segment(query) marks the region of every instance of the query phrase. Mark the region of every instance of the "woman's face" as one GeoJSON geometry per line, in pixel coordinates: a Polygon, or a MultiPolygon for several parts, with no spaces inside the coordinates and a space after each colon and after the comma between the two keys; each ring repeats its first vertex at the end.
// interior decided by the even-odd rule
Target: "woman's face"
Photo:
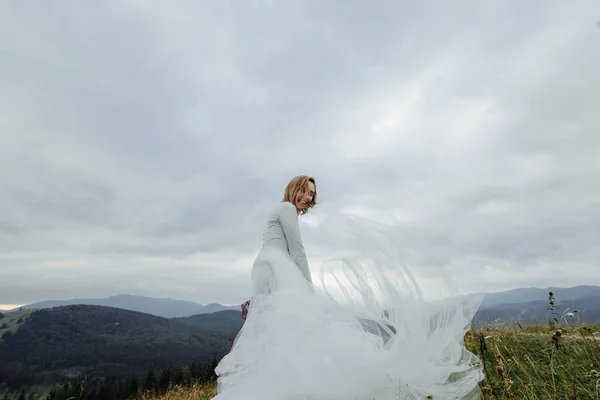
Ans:
{"type": "Polygon", "coordinates": [[[316,189],[314,183],[308,182],[306,186],[301,190],[299,192],[296,198],[295,204],[297,209],[302,210],[306,209],[309,204],[313,201],[315,195],[316,189]]]}

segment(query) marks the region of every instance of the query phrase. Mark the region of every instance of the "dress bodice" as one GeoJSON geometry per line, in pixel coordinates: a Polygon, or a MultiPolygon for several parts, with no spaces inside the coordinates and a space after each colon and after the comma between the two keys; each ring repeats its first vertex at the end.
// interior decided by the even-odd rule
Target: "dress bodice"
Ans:
{"type": "Polygon", "coordinates": [[[307,280],[312,281],[307,259],[300,232],[296,207],[291,202],[281,202],[273,211],[269,216],[265,225],[263,236],[263,248],[270,246],[274,246],[288,253],[307,280]]]}

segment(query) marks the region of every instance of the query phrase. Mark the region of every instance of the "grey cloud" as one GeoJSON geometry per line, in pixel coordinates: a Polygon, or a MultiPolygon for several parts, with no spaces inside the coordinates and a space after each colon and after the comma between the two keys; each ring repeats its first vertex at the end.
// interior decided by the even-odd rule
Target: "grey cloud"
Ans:
{"type": "Polygon", "coordinates": [[[86,225],[101,225],[110,224],[111,208],[115,202],[115,195],[110,188],[95,184],[75,174],[61,174],[46,168],[31,169],[29,175],[33,181],[30,186],[20,186],[10,191],[14,203],[24,211],[18,215],[14,215],[8,217],[22,217],[26,219],[18,221],[19,225],[28,231],[34,230],[38,227],[42,229],[54,229],[60,226],[67,226],[72,223],[86,225]],[[31,213],[35,215],[35,219],[31,219],[26,216],[31,213]]]}
{"type": "MultiPolygon", "coordinates": [[[[446,7],[418,4],[349,2],[342,8],[331,2],[191,5],[181,6],[113,1],[101,4],[47,5],[34,9],[18,3],[0,6],[0,181],[5,193],[0,199],[0,281],[11,281],[10,289],[0,283],[0,302],[25,302],[92,291],[98,295],[132,291],[207,301],[241,301],[249,289],[247,274],[260,241],[262,222],[292,176],[305,173],[317,176],[321,205],[310,214],[318,219],[335,210],[359,208],[403,216],[396,234],[413,266],[433,271],[450,267],[468,290],[484,290],[491,275],[502,272],[516,284],[535,284],[536,262],[544,262],[547,269],[562,271],[567,262],[577,266],[582,280],[591,281],[587,268],[598,266],[598,133],[600,123],[595,110],[600,94],[598,32],[591,17],[592,2],[569,4],[548,1],[542,8],[513,3],[477,5],[467,2],[446,7]],[[49,256],[56,263],[69,260],[106,260],[43,281],[29,277],[48,273],[49,256]],[[171,271],[182,260],[198,264],[184,279],[171,271]],[[218,258],[225,253],[242,254],[239,262],[218,258]],[[150,268],[139,257],[164,260],[150,268]],[[212,254],[214,261],[194,259],[199,254],[212,254]],[[129,273],[118,275],[116,265],[129,273]],[[214,273],[209,280],[201,271],[214,273]]],[[[303,225],[310,255],[326,256],[331,245],[309,226],[303,225]]]]}
{"type": "Polygon", "coordinates": [[[222,270],[216,275],[208,265],[188,270],[166,263],[153,268],[141,268],[130,260],[121,264],[104,262],[84,268],[80,267],[67,269],[63,271],[47,267],[45,273],[27,274],[26,278],[19,272],[9,273],[3,272],[3,277],[15,284],[3,286],[2,299],[14,299],[14,304],[26,303],[45,298],[50,299],[101,297],[125,293],[156,297],[168,297],[196,301],[205,303],[216,302],[226,303],[231,302],[244,302],[248,292],[246,282],[249,278],[249,274],[241,274],[237,271],[222,270]],[[222,291],[223,279],[227,281],[228,291],[222,291]]]}

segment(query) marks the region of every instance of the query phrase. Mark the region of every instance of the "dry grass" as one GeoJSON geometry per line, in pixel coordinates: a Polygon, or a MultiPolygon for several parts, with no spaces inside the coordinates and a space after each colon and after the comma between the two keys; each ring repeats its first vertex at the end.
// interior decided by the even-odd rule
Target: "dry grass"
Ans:
{"type": "Polygon", "coordinates": [[[194,385],[190,387],[182,387],[174,386],[163,395],[149,394],[141,396],[141,399],[146,400],[209,400],[216,396],[216,385],[194,385]]]}
{"type": "Polygon", "coordinates": [[[554,329],[543,326],[526,327],[522,329],[490,328],[469,332],[465,339],[466,347],[485,360],[486,379],[480,384],[485,399],[517,399],[521,400],[538,399],[598,399],[600,387],[600,339],[592,334],[600,330],[600,325],[595,326],[554,329]]]}
{"type": "MultiPolygon", "coordinates": [[[[586,399],[587,400],[600,399],[600,337],[595,337],[592,333],[600,331],[600,325],[586,327],[562,328],[557,336],[557,331],[543,326],[525,327],[521,329],[513,329],[496,327],[470,331],[465,338],[466,347],[485,360],[486,379],[480,383],[485,400],[515,399],[522,400],[586,399]]],[[[216,386],[211,385],[186,388],[174,387],[163,396],[143,396],[143,400],[207,400],[216,395],[216,386]]]]}

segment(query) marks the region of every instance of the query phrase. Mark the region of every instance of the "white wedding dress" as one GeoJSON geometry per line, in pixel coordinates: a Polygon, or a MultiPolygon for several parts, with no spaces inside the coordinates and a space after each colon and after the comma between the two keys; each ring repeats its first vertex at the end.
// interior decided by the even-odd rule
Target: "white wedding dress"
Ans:
{"type": "Polygon", "coordinates": [[[410,273],[398,260],[398,246],[380,229],[365,221],[342,215],[330,218],[326,223],[338,230],[332,235],[346,247],[354,250],[354,255],[325,263],[321,273],[322,289],[313,285],[298,225],[298,216],[293,204],[285,202],[276,208],[266,223],[262,249],[255,261],[252,272],[253,293],[247,318],[234,343],[231,352],[222,359],[216,369],[219,393],[213,400],[369,400],[426,399],[429,394],[434,399],[479,399],[478,382],[484,379],[479,359],[464,348],[463,339],[481,299],[477,296],[452,298],[436,302],[426,302],[410,273]]]}

